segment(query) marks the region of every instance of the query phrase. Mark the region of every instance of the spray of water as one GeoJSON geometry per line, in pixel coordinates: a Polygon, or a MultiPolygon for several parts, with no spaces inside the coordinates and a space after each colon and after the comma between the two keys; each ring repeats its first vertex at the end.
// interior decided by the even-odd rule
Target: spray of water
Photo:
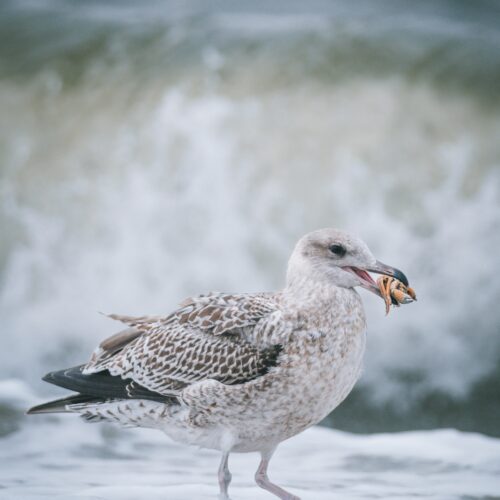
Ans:
{"type": "MultiPolygon", "coordinates": [[[[369,347],[366,372],[361,384],[369,404],[410,408],[431,393],[466,400],[477,383],[494,373],[500,356],[499,281],[492,278],[500,270],[496,251],[500,246],[500,171],[498,141],[500,130],[496,104],[484,105],[485,85],[476,94],[465,89],[469,73],[466,67],[461,87],[447,93],[431,71],[441,61],[454,61],[458,53],[471,49],[465,42],[452,53],[445,43],[440,57],[434,50],[443,40],[429,36],[419,49],[402,47],[385,73],[347,64],[346,54],[361,55],[358,25],[341,28],[314,22],[302,31],[286,25],[272,35],[259,17],[245,34],[229,30],[203,44],[212,26],[187,23],[133,35],[117,32],[104,39],[98,37],[92,53],[76,52],[78,70],[67,51],[39,55],[46,62],[20,83],[15,69],[0,81],[1,177],[0,315],[2,319],[1,375],[35,382],[44,370],[83,360],[98,341],[116,328],[96,311],[136,314],[167,312],[186,296],[211,290],[244,291],[272,289],[282,285],[286,260],[295,240],[307,231],[324,226],[338,226],[358,233],[381,260],[405,269],[421,300],[385,318],[383,305],[374,297],[365,296],[369,320],[369,347]]],[[[385,55],[387,39],[371,32],[385,55]]],[[[450,79],[460,72],[450,63],[450,79]]]]}

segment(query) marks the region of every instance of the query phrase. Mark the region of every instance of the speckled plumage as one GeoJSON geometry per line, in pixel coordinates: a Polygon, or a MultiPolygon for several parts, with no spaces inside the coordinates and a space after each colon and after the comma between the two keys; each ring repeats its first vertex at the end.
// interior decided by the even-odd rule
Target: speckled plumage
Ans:
{"type": "Polygon", "coordinates": [[[314,289],[304,282],[299,296],[286,290],[275,294],[211,295],[190,300],[189,305],[164,318],[147,319],[117,318],[140,330],[141,334],[128,343],[120,352],[107,358],[103,348],[98,348],[84,369],[84,374],[107,369],[113,375],[119,375],[153,391],[178,398],[179,405],[165,405],[161,402],[145,401],[139,406],[127,400],[89,405],[75,405],[69,409],[129,425],[142,425],[162,429],[174,439],[206,447],[232,451],[258,451],[264,446],[274,445],[320,421],[347,396],[359,375],[365,336],[365,321],[359,296],[356,291],[328,286],[314,289]],[[199,314],[208,308],[224,316],[227,330],[216,321],[209,324],[199,314]]]}
{"type": "Polygon", "coordinates": [[[227,457],[228,452],[262,452],[263,460],[256,477],[258,484],[284,499],[296,498],[268,481],[266,471],[269,458],[278,444],[321,420],[345,399],[360,375],[365,342],[366,322],[361,300],[354,287],[364,283],[348,269],[355,266],[365,269],[377,262],[364,243],[344,232],[328,229],[310,233],[299,241],[289,262],[286,287],[277,293],[233,294],[214,293],[184,300],[179,309],[166,316],[145,317],[110,316],[126,324],[129,328],[102,342],[86,365],[69,375],[92,382],[100,374],[108,373],[110,381],[120,380],[120,397],[104,397],[100,384],[94,401],[68,401],[63,403],[66,411],[81,413],[88,421],[107,420],[130,426],[150,427],[160,429],[177,441],[220,450],[224,453],[219,474],[222,495],[226,495],[228,482],[227,457]],[[343,255],[331,254],[335,245],[342,245],[343,255]]]}

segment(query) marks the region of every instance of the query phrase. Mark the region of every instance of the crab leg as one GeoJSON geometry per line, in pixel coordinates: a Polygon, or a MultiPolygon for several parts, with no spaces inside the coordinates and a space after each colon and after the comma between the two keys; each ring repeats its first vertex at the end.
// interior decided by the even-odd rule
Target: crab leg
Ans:
{"type": "Polygon", "coordinates": [[[381,277],[378,281],[378,285],[383,299],[384,299],[386,306],[386,315],[390,312],[391,299],[390,286],[394,278],[390,278],[385,276],[381,277]]]}

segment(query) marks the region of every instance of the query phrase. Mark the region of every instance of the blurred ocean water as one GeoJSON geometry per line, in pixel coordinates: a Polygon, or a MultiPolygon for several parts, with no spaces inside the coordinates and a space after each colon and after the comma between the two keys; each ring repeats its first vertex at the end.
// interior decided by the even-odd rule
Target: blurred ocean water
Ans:
{"type": "MultiPolygon", "coordinates": [[[[30,421],[21,431],[11,434],[0,442],[0,499],[5,500],[32,500],[40,498],[94,500],[130,500],[149,499],[187,500],[216,499],[218,489],[216,473],[220,456],[212,450],[198,450],[170,442],[157,431],[142,429],[124,430],[108,425],[88,425],[71,415],[43,417],[36,422],[30,421]]],[[[353,500],[384,498],[403,500],[416,497],[439,500],[497,499],[500,486],[500,439],[477,434],[448,430],[415,431],[387,434],[357,435],[315,426],[280,446],[270,466],[270,477],[305,500],[330,500],[334,498],[353,500]]],[[[230,465],[233,476],[230,491],[233,500],[267,500],[275,498],[255,485],[253,477],[259,458],[257,454],[231,454],[230,465]]],[[[29,392],[17,387],[15,404],[26,404],[29,392]]],[[[9,384],[0,384],[0,393],[7,394],[9,384]]]]}
{"type": "MultiPolygon", "coordinates": [[[[436,1],[283,2],[105,1],[98,2],[5,0],[0,6],[0,303],[1,331],[0,380],[31,387],[37,397],[53,394],[39,380],[44,371],[84,361],[99,340],[117,329],[96,311],[136,314],[167,312],[186,296],[212,290],[245,291],[273,289],[282,286],[286,260],[297,237],[323,225],[342,227],[360,234],[380,260],[404,269],[419,295],[419,302],[385,316],[382,302],[363,293],[370,325],[365,374],[354,393],[324,424],[347,430],[365,432],[451,427],[499,436],[500,398],[500,261],[497,254],[500,247],[500,8],[496,2],[436,1]]],[[[11,440],[31,431],[19,408],[7,396],[0,398],[0,434],[11,440]]]]}

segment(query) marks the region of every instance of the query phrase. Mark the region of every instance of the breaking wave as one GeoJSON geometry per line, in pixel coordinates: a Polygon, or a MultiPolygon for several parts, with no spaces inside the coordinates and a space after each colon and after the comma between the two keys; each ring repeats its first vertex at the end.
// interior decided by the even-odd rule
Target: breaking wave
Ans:
{"type": "Polygon", "coordinates": [[[166,312],[187,295],[211,290],[242,291],[278,288],[282,284],[287,256],[299,235],[321,226],[338,226],[360,234],[380,260],[404,268],[419,296],[419,302],[385,317],[381,301],[364,294],[369,320],[369,341],[365,374],[355,395],[340,409],[334,425],[350,429],[395,429],[401,425],[418,426],[451,425],[498,434],[490,409],[500,409],[497,393],[500,352],[500,290],[498,249],[500,245],[500,108],[494,83],[500,81],[500,34],[485,14],[469,17],[456,10],[421,10],[407,13],[381,1],[376,17],[368,5],[351,10],[338,6],[327,16],[296,10],[285,17],[269,12],[209,11],[194,2],[188,10],[174,2],[148,2],[144,6],[96,4],[6,2],[0,20],[0,200],[0,308],[3,348],[0,352],[1,377],[26,380],[41,392],[40,374],[49,368],[79,362],[115,327],[96,311],[136,314],[166,312]],[[401,413],[419,417],[401,424],[401,413]],[[463,410],[473,404],[477,412],[463,410]]]}

